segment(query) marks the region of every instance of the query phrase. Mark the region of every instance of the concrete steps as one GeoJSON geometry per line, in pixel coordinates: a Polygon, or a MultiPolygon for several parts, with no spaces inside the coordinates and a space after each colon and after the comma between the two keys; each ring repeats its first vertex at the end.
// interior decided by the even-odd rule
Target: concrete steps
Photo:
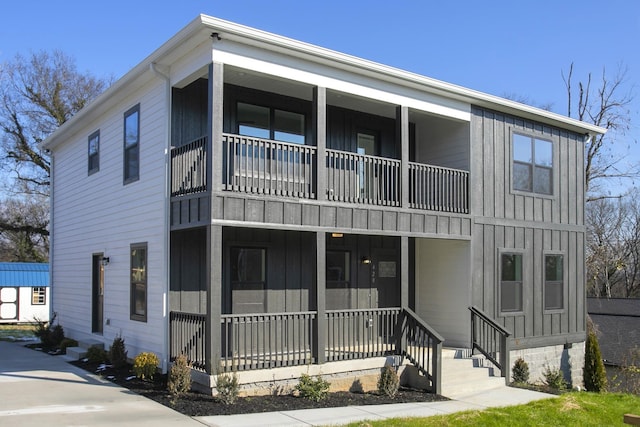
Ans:
{"type": "Polygon", "coordinates": [[[500,370],[493,366],[493,364],[482,355],[472,355],[470,349],[442,349],[442,395],[451,398],[477,393],[505,386],[505,379],[500,376],[500,370]]]}
{"type": "Polygon", "coordinates": [[[92,347],[97,347],[104,350],[104,345],[102,342],[95,340],[85,340],[83,341],[79,341],[77,347],[68,347],[66,350],[66,358],[69,360],[79,360],[85,358],[87,353],[88,349],[92,347]]]}

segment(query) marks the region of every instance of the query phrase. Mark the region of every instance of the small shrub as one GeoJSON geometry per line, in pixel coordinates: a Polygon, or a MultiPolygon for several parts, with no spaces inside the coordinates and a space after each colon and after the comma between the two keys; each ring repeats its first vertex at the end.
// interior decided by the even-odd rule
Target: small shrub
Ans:
{"type": "Polygon", "coordinates": [[[153,379],[159,365],[159,360],[155,353],[149,352],[142,352],[135,357],[133,367],[134,374],[141,379],[153,379]]]}
{"type": "Polygon", "coordinates": [[[521,357],[515,361],[512,371],[512,379],[514,383],[527,384],[529,381],[529,368],[527,362],[521,357]]]}
{"type": "Polygon", "coordinates": [[[400,386],[400,381],[398,376],[394,368],[390,365],[386,365],[383,369],[379,377],[377,385],[379,393],[387,396],[391,398],[395,398],[400,386]]]}
{"type": "Polygon", "coordinates": [[[54,312],[49,322],[43,321],[37,318],[34,318],[35,325],[34,328],[34,335],[41,340],[40,341],[43,347],[47,349],[52,349],[58,347],[64,338],[64,330],[62,326],[58,324],[54,325],[55,320],[58,314],[54,312]]]}
{"type": "Polygon", "coordinates": [[[69,338],[64,338],[61,342],[59,346],[59,347],[62,352],[62,353],[66,354],[66,349],[69,347],[74,347],[78,346],[78,342],[76,340],[69,338]]]}
{"type": "Polygon", "coordinates": [[[328,396],[329,386],[329,382],[323,379],[319,375],[314,379],[307,374],[303,374],[295,388],[299,391],[300,396],[306,399],[318,402],[324,399],[328,396]]]}
{"type": "Polygon", "coordinates": [[[543,374],[545,378],[545,384],[551,388],[551,389],[561,391],[567,389],[567,384],[564,378],[564,374],[562,372],[559,368],[552,368],[546,365],[543,374]]]}
{"type": "Polygon", "coordinates": [[[217,397],[223,404],[228,405],[234,404],[236,402],[239,392],[239,383],[237,375],[234,371],[233,373],[221,373],[217,375],[216,380],[216,388],[218,393],[217,397]]]}
{"type": "Polygon", "coordinates": [[[127,363],[127,353],[124,340],[121,336],[116,336],[109,350],[109,359],[114,368],[118,369],[125,366],[127,363]]]}
{"type": "Polygon", "coordinates": [[[587,391],[598,392],[605,391],[607,386],[607,381],[606,374],[597,338],[595,331],[590,328],[589,329],[585,346],[585,362],[583,370],[583,376],[585,388],[587,391]]]}
{"type": "Polygon", "coordinates": [[[59,324],[55,324],[51,329],[51,331],[49,337],[49,347],[58,347],[64,339],[65,338],[64,334],[64,330],[62,326],[59,324]]]}
{"type": "Polygon", "coordinates": [[[185,355],[181,354],[175,358],[174,362],[170,370],[168,377],[167,389],[172,395],[177,396],[188,392],[191,388],[191,365],[188,361],[185,355]]]}
{"type": "Polygon", "coordinates": [[[86,357],[90,363],[102,363],[106,361],[107,359],[107,354],[105,350],[101,348],[94,346],[92,346],[87,350],[86,357]]]}

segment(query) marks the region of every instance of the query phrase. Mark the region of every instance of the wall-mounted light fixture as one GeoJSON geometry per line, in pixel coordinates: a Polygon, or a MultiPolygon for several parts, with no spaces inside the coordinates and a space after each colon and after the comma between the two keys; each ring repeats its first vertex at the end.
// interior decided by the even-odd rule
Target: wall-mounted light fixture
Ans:
{"type": "Polygon", "coordinates": [[[110,260],[110,258],[108,257],[104,257],[104,255],[100,261],[103,266],[105,266],[109,264],[110,260]]]}
{"type": "Polygon", "coordinates": [[[341,238],[343,237],[343,233],[331,233],[331,237],[334,238],[341,238]]]}
{"type": "Polygon", "coordinates": [[[370,257],[368,256],[363,256],[361,259],[361,263],[365,265],[371,264],[372,261],[370,257]]]}

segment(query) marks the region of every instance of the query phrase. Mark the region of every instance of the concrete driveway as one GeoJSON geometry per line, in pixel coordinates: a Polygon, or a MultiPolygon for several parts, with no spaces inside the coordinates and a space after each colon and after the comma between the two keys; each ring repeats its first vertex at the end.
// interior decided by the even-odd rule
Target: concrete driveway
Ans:
{"type": "Polygon", "coordinates": [[[22,343],[13,343],[0,341],[0,426],[201,426],[202,424],[191,418],[181,414],[153,401],[140,396],[91,374],[68,363],[60,356],[51,356],[24,347],[22,343]]]}

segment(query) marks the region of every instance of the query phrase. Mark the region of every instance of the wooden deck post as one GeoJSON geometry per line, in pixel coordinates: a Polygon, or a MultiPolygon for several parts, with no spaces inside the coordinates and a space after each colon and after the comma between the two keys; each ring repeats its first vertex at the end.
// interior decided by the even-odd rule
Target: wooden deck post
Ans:
{"type": "Polygon", "coordinates": [[[314,168],[316,187],[316,196],[317,200],[327,200],[327,182],[326,157],[326,88],[322,87],[314,87],[313,92],[313,104],[312,121],[313,133],[317,150],[314,164],[314,168]]]}
{"type": "Polygon", "coordinates": [[[404,106],[398,106],[396,109],[396,124],[397,142],[400,142],[401,175],[400,178],[400,206],[404,208],[408,208],[410,199],[409,170],[409,118],[408,107],[404,106]]]}
{"type": "Polygon", "coordinates": [[[314,358],[319,365],[326,361],[326,356],[325,351],[327,338],[326,305],[326,237],[324,232],[316,232],[316,257],[317,261],[316,268],[316,294],[317,316],[315,324],[315,335],[314,358]]]}

